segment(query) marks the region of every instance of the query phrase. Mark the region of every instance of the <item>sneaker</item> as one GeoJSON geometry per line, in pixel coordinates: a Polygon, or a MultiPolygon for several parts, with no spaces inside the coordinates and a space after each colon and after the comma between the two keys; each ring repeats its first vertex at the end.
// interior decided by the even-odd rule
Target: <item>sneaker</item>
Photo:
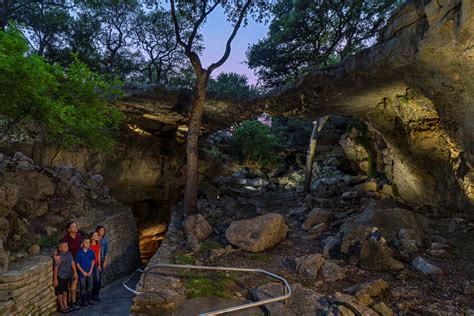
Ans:
{"type": "Polygon", "coordinates": [[[70,304],[70,309],[74,311],[77,311],[81,309],[79,305],[78,306],[77,302],[74,302],[70,304]]]}
{"type": "Polygon", "coordinates": [[[96,303],[92,300],[90,301],[88,301],[89,306],[90,305],[94,305],[96,303]]]}
{"type": "Polygon", "coordinates": [[[83,307],[89,306],[88,305],[88,303],[86,302],[84,302],[80,305],[83,307]]]}

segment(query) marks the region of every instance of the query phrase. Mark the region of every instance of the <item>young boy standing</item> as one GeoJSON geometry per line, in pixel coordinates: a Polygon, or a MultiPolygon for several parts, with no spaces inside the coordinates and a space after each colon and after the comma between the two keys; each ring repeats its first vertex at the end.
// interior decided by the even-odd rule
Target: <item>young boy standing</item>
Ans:
{"type": "Polygon", "coordinates": [[[90,248],[91,239],[87,237],[82,239],[82,247],[77,253],[76,258],[76,264],[79,271],[79,275],[81,298],[82,306],[86,306],[93,303],[91,300],[91,294],[93,283],[93,274],[94,262],[96,259],[94,252],[90,248]]]}
{"type": "Polygon", "coordinates": [[[61,259],[59,264],[54,260],[53,282],[55,289],[60,310],[61,313],[67,313],[71,311],[68,305],[68,293],[69,281],[74,275],[76,279],[77,277],[76,265],[72,255],[68,248],[68,243],[65,241],[60,241],[58,244],[58,255],[61,259]]]}

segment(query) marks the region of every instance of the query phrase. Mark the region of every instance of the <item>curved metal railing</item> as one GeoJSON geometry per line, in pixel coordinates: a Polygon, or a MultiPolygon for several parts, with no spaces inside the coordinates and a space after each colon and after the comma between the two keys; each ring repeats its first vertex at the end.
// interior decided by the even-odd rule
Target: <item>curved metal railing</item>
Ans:
{"type": "MultiPolygon", "coordinates": [[[[226,267],[204,266],[186,265],[172,264],[158,263],[148,267],[150,268],[159,267],[163,268],[180,269],[208,270],[221,271],[226,271],[245,272],[265,274],[270,277],[278,280],[282,282],[284,286],[284,295],[255,302],[240,305],[218,310],[201,314],[198,316],[208,316],[221,315],[226,313],[238,311],[271,303],[282,301],[286,301],[292,296],[292,291],[287,280],[282,277],[262,269],[242,268],[226,267]]],[[[130,288],[126,284],[133,275],[133,274],[122,284],[125,288],[136,295],[140,295],[144,292],[139,292],[130,288]]],[[[144,271],[140,269],[136,270],[143,273],[144,271]]]]}

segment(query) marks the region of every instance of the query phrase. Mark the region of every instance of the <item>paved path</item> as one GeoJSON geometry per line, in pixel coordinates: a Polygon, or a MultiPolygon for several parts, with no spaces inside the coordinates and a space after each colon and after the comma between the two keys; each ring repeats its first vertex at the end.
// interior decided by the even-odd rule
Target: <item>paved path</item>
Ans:
{"type": "MultiPolygon", "coordinates": [[[[85,307],[81,307],[81,310],[66,314],[56,313],[53,315],[73,315],[78,316],[103,315],[126,316],[130,315],[130,310],[132,303],[133,294],[128,291],[122,286],[122,282],[129,278],[127,277],[114,281],[114,282],[101,289],[100,296],[101,302],[85,307]]],[[[140,273],[135,273],[131,279],[127,284],[134,289],[140,278],[140,273]]]]}

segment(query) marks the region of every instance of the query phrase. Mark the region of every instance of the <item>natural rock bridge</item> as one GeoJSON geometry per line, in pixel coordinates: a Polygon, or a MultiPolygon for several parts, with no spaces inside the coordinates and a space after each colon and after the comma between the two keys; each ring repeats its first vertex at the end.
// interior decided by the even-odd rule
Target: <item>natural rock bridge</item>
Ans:
{"type": "MultiPolygon", "coordinates": [[[[233,122],[243,120],[253,113],[267,112],[277,115],[317,118],[328,114],[360,117],[379,133],[393,153],[393,180],[401,197],[407,202],[417,205],[429,205],[454,210],[466,210],[474,206],[474,125],[473,121],[474,113],[474,3],[470,1],[416,1],[404,5],[395,12],[381,36],[380,43],[346,59],[338,66],[312,72],[295,84],[273,92],[264,98],[244,103],[209,98],[205,108],[204,129],[211,130],[227,127],[233,122]]],[[[128,113],[130,122],[159,133],[181,124],[185,124],[189,109],[190,93],[185,91],[169,91],[156,87],[143,90],[130,91],[129,96],[116,106],[128,113]]]]}

